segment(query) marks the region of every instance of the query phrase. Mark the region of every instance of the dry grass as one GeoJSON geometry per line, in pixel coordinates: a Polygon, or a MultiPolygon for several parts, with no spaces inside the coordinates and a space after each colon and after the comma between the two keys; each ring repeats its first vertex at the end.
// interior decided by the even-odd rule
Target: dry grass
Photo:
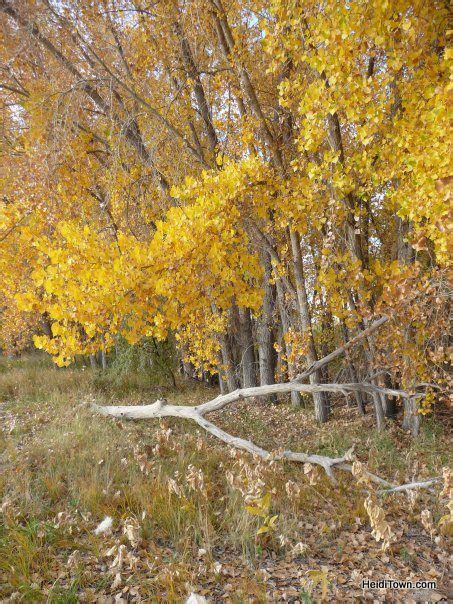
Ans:
{"type": "MultiPolygon", "coordinates": [[[[344,601],[361,595],[360,582],[352,570],[384,577],[389,567],[392,575],[404,579],[413,574],[421,579],[430,567],[440,583],[443,579],[444,537],[435,543],[420,523],[420,510],[430,506],[436,519],[443,511],[435,496],[421,494],[410,510],[404,495],[393,496],[385,501],[386,510],[400,538],[392,553],[384,555],[371,536],[361,490],[348,476],[336,488],[321,475],[305,475],[302,468],[290,465],[258,463],[246,455],[229,451],[185,421],[126,423],[94,416],[84,401],[135,403],[148,402],[163,394],[172,402],[193,404],[216,395],[210,387],[182,383],[177,391],[151,384],[145,375],[135,374],[119,381],[89,370],[57,370],[43,357],[31,357],[12,363],[0,364],[0,411],[3,429],[0,451],[1,458],[2,522],[0,529],[0,597],[29,602],[113,602],[116,595],[125,601],[182,602],[190,591],[203,592],[214,601],[247,602],[271,602],[294,598],[307,602],[316,599],[319,589],[307,580],[307,571],[329,566],[329,601],[344,601]],[[271,513],[278,515],[277,529],[261,538],[255,535],[262,521],[245,510],[246,505],[267,491],[272,493],[271,513]],[[96,536],[93,530],[106,515],[113,517],[113,533],[96,536]],[[132,525],[139,527],[140,542],[133,544],[123,530],[132,525]],[[112,565],[121,545],[124,562],[112,565]],[[348,561],[340,564],[344,552],[348,552],[348,561]]],[[[327,454],[341,453],[355,442],[359,457],[388,478],[397,480],[438,473],[447,462],[448,442],[439,425],[430,421],[417,444],[410,444],[406,435],[394,428],[380,436],[372,431],[371,420],[359,420],[350,408],[340,407],[333,422],[321,429],[314,424],[308,411],[295,412],[287,405],[271,406],[259,402],[249,405],[241,404],[216,418],[227,430],[253,437],[255,441],[274,449],[287,444],[296,449],[327,454]]]]}

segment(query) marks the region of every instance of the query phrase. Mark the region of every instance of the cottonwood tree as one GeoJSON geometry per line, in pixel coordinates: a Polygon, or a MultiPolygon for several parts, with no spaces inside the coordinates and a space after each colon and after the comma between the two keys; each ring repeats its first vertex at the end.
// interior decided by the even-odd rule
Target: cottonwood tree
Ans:
{"type": "MultiPolygon", "coordinates": [[[[0,0],[3,37],[2,68],[4,195],[1,218],[2,269],[8,284],[2,299],[2,325],[19,334],[25,321],[47,327],[36,330],[35,345],[50,352],[61,366],[71,363],[76,355],[110,350],[120,334],[133,343],[148,335],[164,340],[172,332],[186,361],[199,370],[217,372],[223,392],[293,379],[306,366],[317,368],[306,375],[318,421],[327,421],[338,388],[317,388],[322,382],[366,383],[372,386],[350,390],[362,414],[371,400],[379,429],[396,410],[385,391],[404,391],[404,425],[417,433],[420,412],[429,412],[440,391],[430,384],[445,386],[447,351],[444,333],[448,312],[447,265],[449,186],[448,138],[446,134],[449,53],[446,49],[447,6],[441,2],[422,5],[406,0],[337,2],[260,0],[255,2],[105,0],[101,2],[0,0]],[[316,362],[361,333],[367,334],[334,366],[316,362]],[[367,331],[375,317],[392,317],[378,330],[367,331]]],[[[289,388],[294,405],[301,405],[300,389],[289,388]]]]}

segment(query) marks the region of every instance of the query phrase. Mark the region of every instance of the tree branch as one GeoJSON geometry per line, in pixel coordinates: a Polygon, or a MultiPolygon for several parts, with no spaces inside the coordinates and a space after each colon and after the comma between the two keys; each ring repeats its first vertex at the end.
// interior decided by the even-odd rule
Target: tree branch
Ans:
{"type": "Polygon", "coordinates": [[[344,354],[358,342],[367,337],[390,319],[385,314],[384,316],[372,323],[370,326],[363,330],[353,338],[335,350],[325,357],[315,362],[303,372],[297,375],[294,381],[299,382],[304,380],[325,365],[329,363],[338,357],[344,354]]]}
{"type": "Polygon", "coordinates": [[[384,494],[396,492],[400,492],[420,488],[427,488],[436,483],[442,480],[442,477],[435,477],[425,481],[408,483],[403,485],[398,486],[394,486],[386,489],[381,489],[380,493],[384,494]]]}
{"type": "MultiPolygon", "coordinates": [[[[353,460],[352,450],[347,451],[342,457],[332,458],[288,450],[273,452],[268,451],[260,447],[251,441],[230,434],[205,418],[204,415],[220,410],[236,401],[248,398],[287,393],[294,391],[311,393],[323,391],[347,393],[353,391],[378,392],[389,395],[410,398],[409,394],[403,391],[377,387],[373,384],[363,383],[328,384],[301,384],[293,381],[281,384],[274,384],[236,390],[225,395],[221,395],[209,401],[196,406],[189,406],[168,404],[166,400],[158,400],[151,405],[107,406],[91,405],[95,410],[104,415],[124,419],[153,419],[167,417],[174,417],[192,420],[206,431],[225,443],[236,448],[244,450],[265,460],[285,460],[302,463],[311,463],[322,467],[330,478],[335,481],[333,470],[335,467],[352,473],[352,466],[346,462],[353,460]]],[[[392,489],[397,486],[373,474],[366,472],[371,480],[385,487],[392,489]]]]}

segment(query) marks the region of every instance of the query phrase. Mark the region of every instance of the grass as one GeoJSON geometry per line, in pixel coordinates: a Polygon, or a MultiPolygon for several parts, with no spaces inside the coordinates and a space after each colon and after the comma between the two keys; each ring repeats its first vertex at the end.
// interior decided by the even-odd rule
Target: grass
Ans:
{"type": "MultiPolygon", "coordinates": [[[[307,568],[319,567],[343,550],[347,533],[359,518],[369,547],[379,549],[370,536],[360,487],[344,474],[336,487],[319,472],[309,480],[303,469],[292,464],[264,464],[238,452],[231,452],[186,421],[122,422],[93,415],[86,401],[127,404],[149,402],[164,394],[172,403],[195,404],[213,397],[216,390],[202,384],[182,383],[175,390],[139,371],[120,379],[86,368],[56,369],[45,356],[35,355],[13,361],[0,361],[0,412],[3,428],[0,450],[1,462],[2,522],[0,526],[0,598],[11,597],[24,602],[69,603],[111,597],[123,589],[136,590],[144,602],[182,602],[189,591],[206,589],[211,598],[231,584],[227,597],[233,602],[248,601],[249,596],[257,602],[274,601],[265,580],[257,580],[256,570],[266,564],[296,559],[307,568]],[[271,513],[278,516],[277,529],[259,539],[256,533],[263,520],[248,513],[245,507],[265,492],[272,492],[271,513]],[[107,514],[114,519],[113,533],[96,536],[93,530],[107,514]],[[132,522],[140,526],[140,545],[131,546],[125,531],[132,522]],[[111,567],[121,545],[128,556],[119,567],[111,567]],[[290,554],[301,540],[308,546],[304,553],[290,554]],[[231,574],[220,578],[219,564],[231,574]],[[120,575],[120,586],[115,586],[115,575],[120,575]]],[[[440,425],[432,420],[425,422],[420,439],[413,444],[397,427],[380,434],[372,430],[371,418],[365,430],[361,419],[343,416],[341,409],[329,426],[315,426],[309,408],[295,413],[288,404],[273,406],[259,402],[217,414],[216,420],[226,429],[274,449],[290,443],[293,448],[334,457],[355,444],[359,458],[388,479],[406,479],[416,467],[418,475],[437,474],[448,461],[448,440],[440,425]]],[[[397,499],[394,509],[387,503],[390,514],[397,519],[397,499]]],[[[413,524],[413,513],[400,522],[413,524]]],[[[423,494],[414,514],[426,501],[423,494]]],[[[299,593],[306,593],[298,583],[299,593]]]]}

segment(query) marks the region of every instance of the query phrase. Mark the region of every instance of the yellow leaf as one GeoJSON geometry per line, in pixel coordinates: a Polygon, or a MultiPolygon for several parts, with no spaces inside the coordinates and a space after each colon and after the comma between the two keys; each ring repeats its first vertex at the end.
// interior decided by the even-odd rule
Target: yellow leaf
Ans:
{"type": "Polygon", "coordinates": [[[263,517],[263,518],[266,517],[266,513],[263,509],[256,507],[250,506],[246,506],[245,508],[247,512],[253,515],[263,517]]]}

